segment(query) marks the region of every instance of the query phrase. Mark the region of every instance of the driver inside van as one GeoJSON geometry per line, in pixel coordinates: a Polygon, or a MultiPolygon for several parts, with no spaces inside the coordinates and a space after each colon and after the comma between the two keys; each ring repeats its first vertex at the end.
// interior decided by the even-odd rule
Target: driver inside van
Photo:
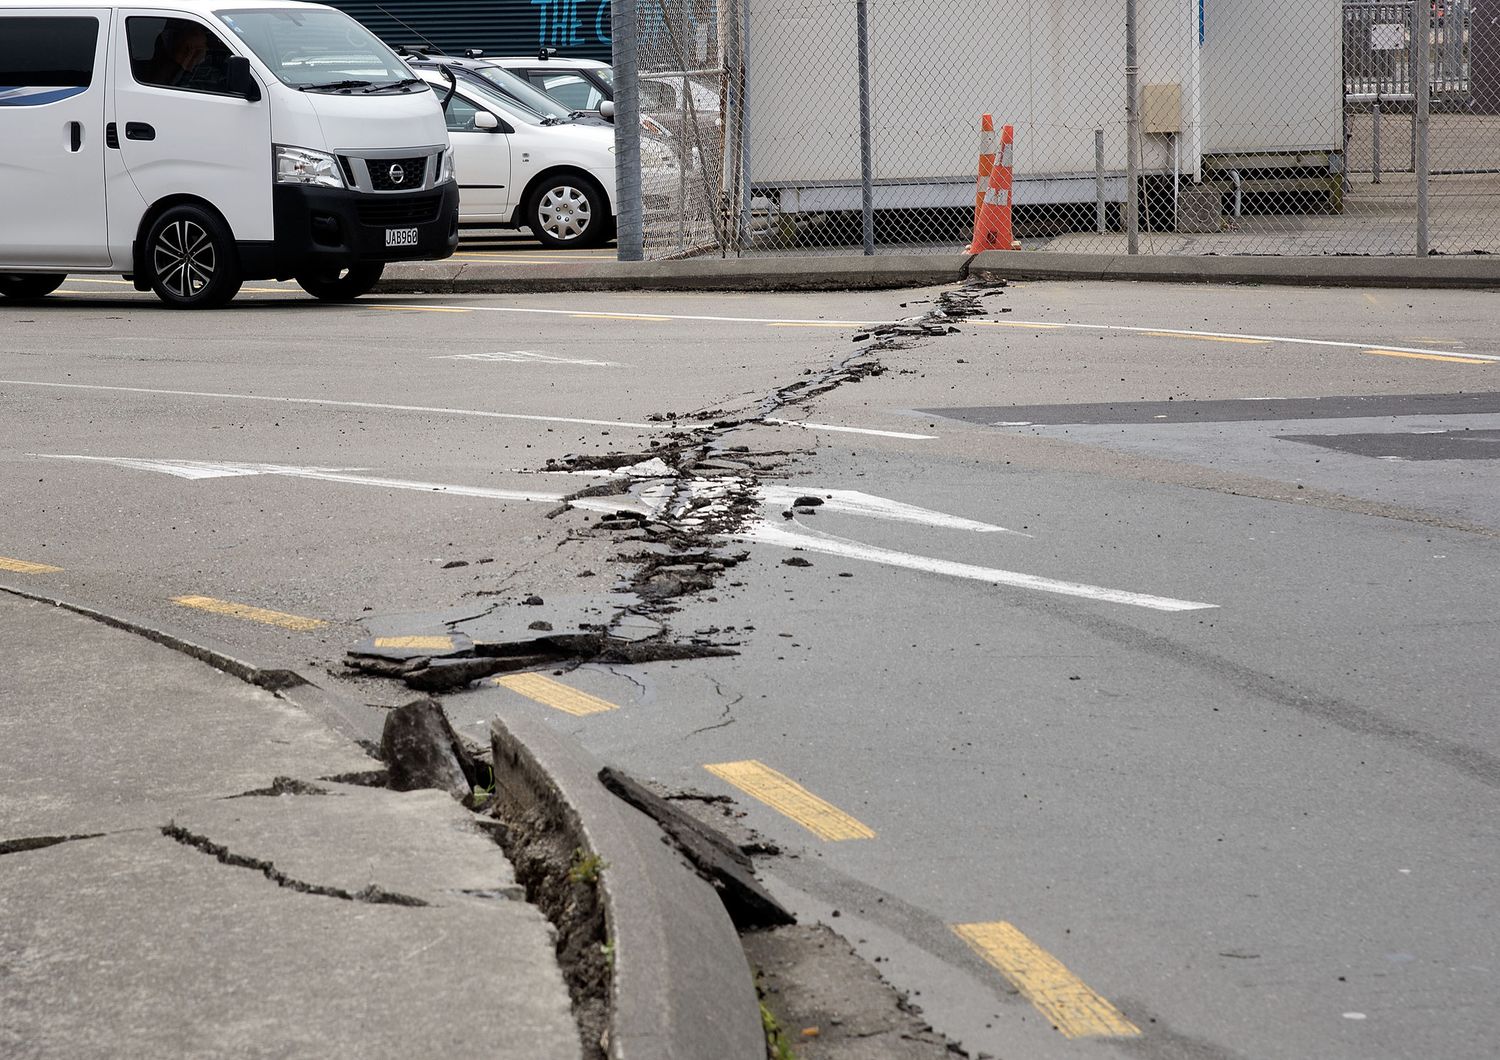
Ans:
{"type": "Polygon", "coordinates": [[[192,83],[208,53],[208,33],[202,26],[187,20],[174,19],[169,21],[156,40],[153,56],[139,76],[146,83],[171,87],[186,87],[192,83]]]}

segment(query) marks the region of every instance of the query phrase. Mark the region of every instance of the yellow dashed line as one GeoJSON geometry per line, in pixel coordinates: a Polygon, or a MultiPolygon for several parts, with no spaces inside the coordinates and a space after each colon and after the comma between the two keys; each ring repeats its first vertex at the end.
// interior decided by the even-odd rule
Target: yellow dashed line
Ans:
{"type": "Polygon", "coordinates": [[[1208,335],[1184,331],[1151,331],[1144,333],[1149,336],[1156,337],[1181,338],[1228,343],[1249,344],[1268,344],[1270,340],[1243,337],[1208,335]]]}
{"type": "Polygon", "coordinates": [[[617,705],[583,692],[539,674],[531,673],[519,673],[494,678],[493,683],[509,689],[534,701],[574,716],[585,716],[618,709],[617,705]]]}
{"type": "Polygon", "coordinates": [[[375,637],[372,644],[377,648],[394,649],[451,651],[455,645],[452,636],[435,635],[415,636],[375,637]]]}
{"type": "Polygon", "coordinates": [[[63,572],[63,568],[51,565],[0,556],[0,569],[17,573],[30,574],[42,574],[63,572]]]}
{"type": "Polygon", "coordinates": [[[706,770],[749,795],[790,818],[822,839],[832,841],[875,838],[875,832],[862,823],[812,793],[791,779],[758,761],[746,760],[726,763],[704,765],[706,770]]]}
{"type": "Polygon", "coordinates": [[[466,308],[452,307],[397,305],[389,305],[366,303],[360,303],[363,307],[369,309],[432,312],[455,313],[468,313],[473,311],[466,308]]]}
{"type": "Polygon", "coordinates": [[[209,612],[280,627],[296,631],[312,631],[328,625],[326,621],[304,617],[248,605],[202,596],[182,596],[173,598],[173,603],[209,612]]]}
{"type": "Polygon", "coordinates": [[[600,312],[596,313],[581,312],[570,314],[573,318],[598,319],[610,319],[661,322],[673,320],[673,317],[665,316],[600,312]]]}
{"type": "Polygon", "coordinates": [[[1034,943],[1009,922],[954,924],[951,929],[994,967],[1066,1037],[1135,1037],[1141,1034],[1140,1029],[1074,975],[1058,960],[1034,943]]]}
{"type": "Polygon", "coordinates": [[[1365,354],[1455,363],[1482,365],[1490,363],[1488,360],[1457,355],[1442,355],[1374,349],[1364,350],[1365,354]]]}

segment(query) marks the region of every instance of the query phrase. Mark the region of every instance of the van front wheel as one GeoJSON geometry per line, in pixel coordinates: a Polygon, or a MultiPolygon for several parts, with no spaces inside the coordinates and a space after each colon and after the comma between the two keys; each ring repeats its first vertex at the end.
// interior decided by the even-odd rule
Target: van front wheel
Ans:
{"type": "Polygon", "coordinates": [[[40,299],[52,293],[65,281],[65,274],[0,274],[0,297],[17,301],[28,302],[40,299]]]}
{"type": "Polygon", "coordinates": [[[144,265],[151,288],[169,307],[189,309],[220,307],[230,301],[242,286],[238,254],[228,229],[218,217],[198,206],[180,205],[167,210],[153,223],[147,235],[144,265]]]}
{"type": "Polygon", "coordinates": [[[306,292],[319,299],[332,302],[349,302],[370,291],[380,279],[384,267],[382,263],[356,265],[345,269],[334,269],[296,275],[296,281],[306,292]]]}

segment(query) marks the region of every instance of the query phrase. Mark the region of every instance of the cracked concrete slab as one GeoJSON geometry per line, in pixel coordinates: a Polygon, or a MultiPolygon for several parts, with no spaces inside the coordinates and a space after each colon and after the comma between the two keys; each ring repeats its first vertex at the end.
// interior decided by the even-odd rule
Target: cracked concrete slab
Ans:
{"type": "Polygon", "coordinates": [[[33,835],[102,831],[156,823],[160,803],[235,794],[263,786],[278,774],[305,778],[371,769],[379,765],[359,748],[282,699],[163,647],[51,606],[0,596],[0,625],[7,630],[7,659],[0,671],[0,740],[5,768],[0,769],[0,841],[33,835]]]}
{"type": "Polygon", "coordinates": [[[580,1052],[566,991],[551,952],[550,928],[534,908],[514,902],[417,907],[349,902],[280,888],[257,873],[223,865],[150,829],[8,857],[0,882],[0,904],[6,911],[0,934],[0,1055],[20,1060],[33,1057],[385,1057],[485,1055],[526,1060],[573,1060],[580,1052]],[[497,952],[485,943],[501,935],[514,943],[497,952]]]}
{"type": "Polygon", "coordinates": [[[528,1060],[577,1060],[582,1049],[549,922],[520,892],[509,860],[469,813],[443,791],[397,792],[318,779],[370,771],[379,763],[289,703],[154,643],[63,610],[0,594],[0,620],[8,651],[0,676],[0,952],[0,1057],[386,1057],[486,1055],[528,1060]]]}
{"type": "Polygon", "coordinates": [[[434,906],[497,898],[524,900],[524,893],[496,842],[477,825],[475,817],[445,792],[434,790],[403,792],[341,784],[327,784],[328,796],[289,795],[195,803],[172,814],[173,824],[243,856],[270,862],[289,876],[355,893],[372,885],[386,892],[416,897],[434,906]]]}

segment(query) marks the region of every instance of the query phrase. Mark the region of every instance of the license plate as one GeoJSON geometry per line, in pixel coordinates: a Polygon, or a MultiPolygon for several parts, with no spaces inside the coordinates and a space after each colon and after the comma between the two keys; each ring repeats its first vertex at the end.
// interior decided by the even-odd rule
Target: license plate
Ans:
{"type": "Polygon", "coordinates": [[[386,247],[399,247],[416,246],[418,242],[418,228],[387,228],[385,243],[386,247]]]}

